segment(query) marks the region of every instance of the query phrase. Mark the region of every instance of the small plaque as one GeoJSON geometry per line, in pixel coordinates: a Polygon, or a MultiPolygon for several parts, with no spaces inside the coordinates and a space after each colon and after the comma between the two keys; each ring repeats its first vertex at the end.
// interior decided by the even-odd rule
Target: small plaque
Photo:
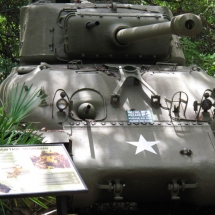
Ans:
{"type": "Polygon", "coordinates": [[[128,122],[133,123],[152,123],[154,122],[151,111],[149,110],[127,110],[126,112],[127,114],[128,122]]]}
{"type": "Polygon", "coordinates": [[[43,194],[46,195],[61,195],[68,192],[87,191],[87,188],[81,177],[78,172],[70,156],[65,148],[63,144],[46,144],[42,145],[34,145],[0,146],[0,198],[3,197],[17,196],[18,197],[25,195],[35,195],[35,196],[43,194]]]}

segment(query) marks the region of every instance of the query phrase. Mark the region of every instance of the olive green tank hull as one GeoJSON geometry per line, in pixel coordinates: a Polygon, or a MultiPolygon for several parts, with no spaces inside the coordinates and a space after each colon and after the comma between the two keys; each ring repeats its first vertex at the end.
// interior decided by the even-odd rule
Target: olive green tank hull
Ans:
{"type": "Polygon", "coordinates": [[[0,98],[4,101],[5,96],[14,84],[19,84],[19,91],[24,83],[27,92],[30,87],[41,90],[44,99],[34,113],[26,118],[24,122],[37,122],[38,129],[42,134],[46,143],[65,143],[76,166],[88,188],[88,193],[74,196],[73,207],[79,207],[88,206],[95,202],[108,201],[163,202],[178,201],[200,205],[215,205],[215,195],[214,191],[215,169],[214,108],[214,93],[215,79],[209,76],[197,66],[184,67],[185,59],[177,36],[191,36],[199,33],[203,27],[200,18],[192,14],[186,14],[173,17],[171,11],[164,7],[121,4],[74,4],[70,3],[58,4],[53,2],[38,2],[21,8],[21,19],[20,54],[21,66],[13,69],[11,75],[0,85],[0,98]]]}
{"type": "MultiPolygon", "coordinates": [[[[84,180],[89,190],[87,194],[74,196],[74,206],[84,207],[98,201],[127,201],[148,202],[152,201],[161,202],[169,202],[174,200],[201,205],[215,205],[213,191],[215,152],[215,139],[210,125],[204,120],[197,122],[193,104],[194,100],[201,101],[205,89],[212,89],[214,85],[214,79],[208,76],[201,70],[197,71],[195,67],[177,67],[173,73],[167,66],[165,70],[158,70],[156,66],[151,66],[148,71],[141,71],[142,83],[146,82],[151,88],[161,96],[160,102],[163,106],[170,107],[166,99],[178,100],[178,96],[173,98],[175,92],[185,92],[188,96],[188,102],[186,110],[186,120],[176,121],[177,113],[161,108],[153,108],[150,97],[152,93],[147,87],[142,84],[135,85],[132,75],[139,76],[131,73],[124,83],[119,93],[120,97],[119,107],[112,107],[111,102],[111,96],[123,79],[118,69],[112,70],[112,76],[108,75],[101,70],[95,70],[92,65],[85,65],[80,69],[67,69],[66,65],[42,65],[35,66],[34,70],[25,74],[19,72],[30,67],[14,68],[14,72],[1,86],[1,92],[5,91],[15,83],[25,83],[26,87],[33,84],[33,88],[42,88],[47,96],[44,104],[31,116],[26,120],[40,122],[38,129],[47,128],[43,133],[46,143],[63,142],[72,146],[69,151],[75,164],[84,180]],[[128,110],[135,110],[150,111],[151,115],[148,122],[129,122],[128,110]],[[92,104],[96,112],[94,120],[83,120],[79,118],[79,108],[83,103],[92,104]],[[58,109],[57,103],[61,98],[60,91],[56,93],[57,89],[62,89],[73,102],[69,113],[69,107],[62,111],[58,109]]],[[[184,104],[181,105],[179,115],[184,118],[184,104]]],[[[212,113],[200,111],[201,119],[212,113]]],[[[117,68],[135,68],[131,65],[122,65],[117,68]]],[[[138,111],[132,113],[140,119],[138,111]]],[[[116,68],[118,65],[107,65],[111,68],[116,68]]],[[[140,65],[136,65],[137,72],[140,65]]]]}

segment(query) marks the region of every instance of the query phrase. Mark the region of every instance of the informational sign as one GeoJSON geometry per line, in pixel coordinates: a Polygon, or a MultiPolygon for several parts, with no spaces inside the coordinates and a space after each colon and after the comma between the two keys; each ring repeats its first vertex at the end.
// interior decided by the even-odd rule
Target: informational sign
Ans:
{"type": "Polygon", "coordinates": [[[43,194],[48,195],[52,194],[56,195],[69,192],[87,191],[87,188],[70,157],[63,144],[48,144],[46,145],[33,145],[11,146],[4,146],[0,147],[0,196],[8,196],[35,195],[43,194]]]}
{"type": "Polygon", "coordinates": [[[149,110],[127,110],[126,112],[128,120],[128,122],[133,123],[152,123],[154,122],[151,111],[149,110]]]}

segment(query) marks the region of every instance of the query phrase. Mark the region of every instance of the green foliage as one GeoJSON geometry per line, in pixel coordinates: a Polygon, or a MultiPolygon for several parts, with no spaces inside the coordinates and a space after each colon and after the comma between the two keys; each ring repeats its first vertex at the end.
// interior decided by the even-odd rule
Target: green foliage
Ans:
{"type": "Polygon", "coordinates": [[[10,92],[6,92],[6,104],[4,108],[5,111],[10,118],[16,123],[20,122],[22,120],[27,116],[41,104],[42,100],[43,100],[41,95],[40,94],[40,90],[34,90],[32,93],[32,86],[28,89],[24,84],[20,90],[20,88],[18,84],[12,87],[9,91],[10,92]]]}
{"type": "Polygon", "coordinates": [[[0,83],[9,75],[12,68],[13,67],[18,63],[19,63],[19,36],[20,26],[19,28],[20,18],[19,16],[20,12],[20,7],[28,4],[28,0],[1,0],[0,3],[0,83]]]}
{"type": "Polygon", "coordinates": [[[207,54],[199,53],[199,52],[198,48],[201,43],[196,41],[193,42],[187,38],[181,38],[181,45],[182,45],[186,60],[186,64],[189,65],[194,64],[199,66],[203,69],[204,69],[207,74],[211,76],[215,77],[215,53],[213,54],[207,54]]]}
{"type": "Polygon", "coordinates": [[[55,205],[56,201],[55,197],[49,196],[45,197],[36,197],[20,198],[10,199],[12,200],[6,199],[0,199],[0,214],[3,215],[9,214],[5,211],[11,211],[11,213],[14,209],[15,208],[23,208],[23,207],[27,208],[29,212],[28,214],[36,214],[43,209],[47,209],[51,206],[55,205]]]}
{"type": "Polygon", "coordinates": [[[208,75],[215,77],[215,53],[213,54],[201,54],[200,56],[202,59],[202,66],[206,71],[208,75]]]}
{"type": "Polygon", "coordinates": [[[198,64],[202,62],[200,62],[201,60],[200,55],[198,51],[198,48],[199,42],[194,41],[193,43],[189,38],[187,38],[185,37],[180,39],[180,42],[182,46],[186,60],[186,64],[189,65],[194,64],[198,64]]]}
{"type": "Polygon", "coordinates": [[[20,31],[19,22],[20,22],[19,13],[20,7],[28,3],[28,1],[26,0],[21,0],[17,1],[13,0],[1,0],[0,3],[0,83],[10,74],[11,68],[15,66],[19,61],[19,29],[20,31]]]}
{"type": "Polygon", "coordinates": [[[18,64],[16,63],[14,63],[9,59],[0,58],[0,84],[5,78],[6,80],[6,78],[10,73],[13,67],[14,67],[18,64]]]}
{"type": "Polygon", "coordinates": [[[24,129],[20,130],[20,124],[23,119],[31,113],[34,109],[38,107],[42,100],[41,96],[39,94],[40,91],[32,91],[30,87],[26,92],[24,84],[20,90],[18,85],[11,88],[7,93],[6,102],[0,110],[0,145],[11,144],[30,144],[41,143],[42,139],[41,135],[37,135],[31,127],[31,124],[27,125],[24,129]]]}
{"type": "Polygon", "coordinates": [[[0,57],[3,59],[10,59],[10,61],[14,63],[18,63],[19,61],[18,57],[19,53],[19,30],[20,30],[19,26],[20,20],[20,16],[19,18],[20,11],[19,11],[21,6],[28,4],[28,0],[1,0],[0,3],[0,57]]]}
{"type": "Polygon", "coordinates": [[[54,197],[48,196],[46,197],[32,197],[24,198],[14,199],[14,204],[16,207],[25,205],[28,209],[29,208],[31,212],[32,210],[32,214],[41,210],[42,209],[48,209],[48,206],[51,205],[55,204],[56,199],[54,197]]]}
{"type": "MultiPolygon", "coordinates": [[[[31,124],[24,127],[19,127],[22,120],[38,107],[42,100],[43,94],[42,96],[39,90],[32,90],[32,87],[26,90],[25,84],[21,87],[18,85],[14,85],[7,93],[7,97],[5,98],[6,102],[0,109],[0,145],[4,145],[29,144],[35,144],[42,143],[43,139],[32,127],[31,124]]],[[[16,207],[21,204],[26,206],[33,212],[40,210],[43,208],[47,209],[49,204],[53,205],[55,202],[55,197],[32,197],[30,198],[24,198],[14,199],[13,203],[6,199],[0,199],[0,214],[6,214],[6,209],[13,211],[12,210],[12,204],[16,207]]]]}

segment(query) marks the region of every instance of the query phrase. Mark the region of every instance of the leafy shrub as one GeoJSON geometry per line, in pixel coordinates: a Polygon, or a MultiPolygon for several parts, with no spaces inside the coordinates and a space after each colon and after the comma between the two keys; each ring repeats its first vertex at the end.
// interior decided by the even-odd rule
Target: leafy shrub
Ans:
{"type": "Polygon", "coordinates": [[[195,64],[199,66],[209,75],[215,77],[215,53],[211,54],[206,54],[198,52],[200,51],[199,46],[202,46],[202,42],[192,41],[188,38],[181,38],[181,44],[183,48],[184,53],[186,60],[186,64],[188,65],[195,64]]]}
{"type": "Polygon", "coordinates": [[[17,64],[12,62],[10,59],[6,59],[0,58],[0,84],[10,73],[12,68],[16,66],[17,64]]]}
{"type": "MultiPolygon", "coordinates": [[[[4,104],[0,109],[0,145],[4,145],[29,144],[42,143],[43,139],[40,134],[39,136],[33,128],[32,128],[31,124],[25,127],[20,130],[20,122],[28,115],[34,110],[38,107],[42,100],[42,96],[39,90],[32,91],[31,87],[26,91],[23,84],[21,88],[17,85],[15,85],[7,92],[7,96],[4,102],[4,104]]],[[[12,211],[14,206],[15,207],[23,205],[29,209],[33,213],[43,208],[47,209],[49,204],[53,205],[55,202],[55,198],[50,196],[48,197],[36,197],[22,198],[10,200],[6,199],[0,199],[0,214],[6,215],[6,210],[12,211]]]]}

